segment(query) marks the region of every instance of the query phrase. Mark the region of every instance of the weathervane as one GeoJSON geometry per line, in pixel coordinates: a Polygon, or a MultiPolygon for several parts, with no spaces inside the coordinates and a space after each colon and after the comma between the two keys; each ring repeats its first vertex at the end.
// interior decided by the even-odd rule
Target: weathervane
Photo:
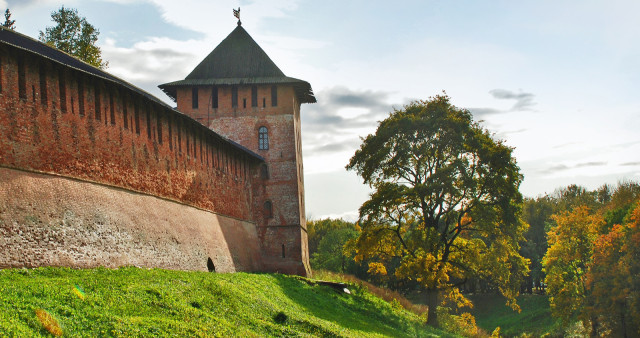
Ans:
{"type": "Polygon", "coordinates": [[[236,10],[237,9],[233,9],[233,13],[236,18],[238,19],[238,23],[237,23],[239,27],[241,25],[240,14],[240,7],[236,10]]]}

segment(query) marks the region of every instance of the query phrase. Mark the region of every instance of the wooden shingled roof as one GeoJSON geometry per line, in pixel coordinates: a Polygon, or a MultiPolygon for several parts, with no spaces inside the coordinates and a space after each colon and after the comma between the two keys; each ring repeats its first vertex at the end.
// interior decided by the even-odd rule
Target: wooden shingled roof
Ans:
{"type": "Polygon", "coordinates": [[[175,101],[177,88],[183,86],[211,86],[266,84],[292,84],[301,103],[315,103],[316,99],[309,83],[305,81],[285,76],[284,74],[247,32],[242,26],[240,24],[183,80],[163,84],[159,86],[163,91],[175,101]]]}

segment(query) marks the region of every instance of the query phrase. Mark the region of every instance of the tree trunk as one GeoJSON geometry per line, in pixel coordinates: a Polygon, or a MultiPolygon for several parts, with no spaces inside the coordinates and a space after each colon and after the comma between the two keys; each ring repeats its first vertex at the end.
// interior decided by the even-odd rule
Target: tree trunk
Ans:
{"type": "Polygon", "coordinates": [[[591,326],[590,338],[591,337],[599,337],[598,332],[599,324],[596,316],[591,316],[590,320],[591,326]]]}
{"type": "Polygon", "coordinates": [[[426,292],[426,303],[428,307],[428,311],[427,324],[433,327],[439,327],[437,312],[437,307],[439,304],[439,290],[435,289],[428,289],[426,292]]]}

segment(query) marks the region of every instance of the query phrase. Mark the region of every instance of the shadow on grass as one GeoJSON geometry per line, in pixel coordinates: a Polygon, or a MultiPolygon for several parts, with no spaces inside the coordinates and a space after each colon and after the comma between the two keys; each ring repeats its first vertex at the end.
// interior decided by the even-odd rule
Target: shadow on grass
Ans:
{"type": "MultiPolygon", "coordinates": [[[[350,288],[351,294],[339,292],[328,286],[318,285],[311,285],[302,279],[298,279],[283,275],[273,275],[285,295],[298,305],[317,318],[334,323],[350,331],[393,336],[427,336],[436,330],[429,330],[426,326],[395,313],[393,309],[389,304],[366,293],[361,289],[357,287],[350,288]]],[[[437,333],[446,336],[444,332],[437,333]]]]}

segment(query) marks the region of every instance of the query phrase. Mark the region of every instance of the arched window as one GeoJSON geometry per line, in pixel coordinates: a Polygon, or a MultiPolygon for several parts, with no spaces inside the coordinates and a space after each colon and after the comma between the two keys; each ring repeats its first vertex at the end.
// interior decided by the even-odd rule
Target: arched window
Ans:
{"type": "Polygon", "coordinates": [[[273,216],[272,206],[272,202],[270,201],[265,201],[264,204],[264,214],[265,218],[272,218],[273,216]]]}
{"type": "Polygon", "coordinates": [[[259,140],[259,150],[268,150],[269,148],[268,130],[267,127],[261,126],[263,127],[260,127],[258,132],[259,140]]]}

